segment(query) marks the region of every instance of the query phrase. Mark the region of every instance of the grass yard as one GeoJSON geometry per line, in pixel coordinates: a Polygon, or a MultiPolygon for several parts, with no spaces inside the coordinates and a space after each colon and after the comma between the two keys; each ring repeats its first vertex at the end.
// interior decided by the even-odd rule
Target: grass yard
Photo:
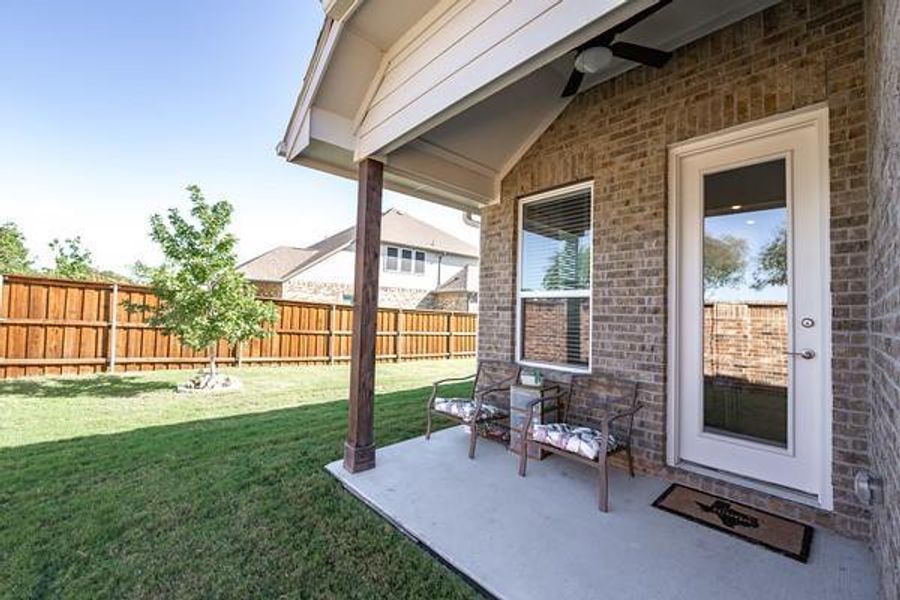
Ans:
{"type": "MultiPolygon", "coordinates": [[[[347,366],[332,367],[254,368],[238,372],[245,388],[239,392],[206,397],[175,395],[170,389],[189,372],[164,372],[122,376],[44,379],[0,382],[0,598],[190,597],[467,598],[476,594],[460,579],[348,494],[322,468],[341,456],[346,423],[347,366]]],[[[432,380],[472,372],[474,361],[438,361],[379,365],[377,380],[376,441],[382,446],[424,433],[424,403],[432,380]]]]}

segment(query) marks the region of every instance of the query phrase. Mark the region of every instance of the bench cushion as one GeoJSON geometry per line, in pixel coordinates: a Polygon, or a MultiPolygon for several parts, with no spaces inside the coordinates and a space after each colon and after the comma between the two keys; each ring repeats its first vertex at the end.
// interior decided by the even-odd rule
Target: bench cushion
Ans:
{"type": "MultiPolygon", "coordinates": [[[[467,398],[445,398],[437,397],[434,402],[434,410],[463,420],[465,422],[471,422],[476,408],[476,402],[467,398]]],[[[506,414],[501,408],[487,403],[483,403],[477,419],[481,421],[494,418],[506,414]]]]}
{"type": "MultiPolygon", "coordinates": [[[[549,424],[535,424],[532,428],[531,439],[581,456],[595,461],[599,455],[603,434],[599,431],[588,427],[574,426],[562,423],[551,423],[549,424]]],[[[610,434],[607,447],[607,454],[616,450],[616,442],[614,436],[610,434]]]]}

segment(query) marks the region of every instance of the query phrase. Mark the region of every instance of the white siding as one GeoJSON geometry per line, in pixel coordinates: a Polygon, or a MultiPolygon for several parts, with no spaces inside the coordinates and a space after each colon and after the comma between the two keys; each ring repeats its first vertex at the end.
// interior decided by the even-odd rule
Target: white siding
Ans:
{"type": "Polygon", "coordinates": [[[515,69],[537,56],[545,64],[562,52],[553,45],[605,16],[606,23],[595,24],[605,28],[648,5],[649,0],[636,0],[612,17],[607,14],[625,4],[625,0],[459,0],[439,5],[426,19],[432,19],[413,36],[404,36],[387,54],[383,77],[368,107],[358,132],[359,139],[355,154],[358,159],[381,151],[400,138],[415,135],[417,129],[461,101],[475,102],[474,94],[502,77],[513,77],[515,69]]]}
{"type": "Polygon", "coordinates": [[[337,252],[324,260],[295,276],[292,280],[331,283],[353,284],[355,263],[355,253],[350,249],[337,252]]]}
{"type": "MultiPolygon", "coordinates": [[[[426,251],[425,274],[420,274],[384,271],[384,259],[386,255],[386,245],[382,245],[381,249],[379,283],[379,287],[404,288],[408,289],[433,290],[457,274],[466,265],[478,265],[478,259],[454,255],[446,255],[441,258],[435,253],[426,251]]],[[[355,251],[348,249],[338,252],[294,277],[291,281],[306,281],[324,283],[338,283],[352,285],[355,265],[355,251]]]]}

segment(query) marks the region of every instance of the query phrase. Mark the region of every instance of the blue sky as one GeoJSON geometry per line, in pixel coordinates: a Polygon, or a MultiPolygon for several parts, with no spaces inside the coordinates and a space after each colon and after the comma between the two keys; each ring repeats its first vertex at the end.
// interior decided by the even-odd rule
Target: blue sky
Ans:
{"type": "Polygon", "coordinates": [[[784,225],[787,215],[784,208],[744,212],[705,218],[704,223],[705,233],[717,237],[728,235],[744,239],[747,244],[747,265],[742,285],[718,289],[707,293],[707,298],[722,301],[787,301],[788,297],[786,286],[768,286],[760,290],[755,290],[751,287],[753,271],[757,268],[759,254],[767,244],[771,242],[779,229],[784,225]]]}
{"type": "MultiPolygon", "coordinates": [[[[137,259],[153,261],[159,257],[146,235],[149,214],[186,204],[185,185],[198,183],[210,199],[228,198],[236,207],[235,231],[241,239],[240,256],[245,259],[276,245],[307,245],[352,223],[355,213],[355,183],[290,164],[274,156],[274,146],[282,136],[322,19],[318,0],[194,0],[112,1],[31,0],[5,3],[0,28],[0,219],[17,222],[44,266],[50,239],[81,235],[101,267],[123,270],[137,259]]],[[[461,223],[460,213],[388,192],[384,207],[396,206],[477,243],[477,232],[461,223]]]]}

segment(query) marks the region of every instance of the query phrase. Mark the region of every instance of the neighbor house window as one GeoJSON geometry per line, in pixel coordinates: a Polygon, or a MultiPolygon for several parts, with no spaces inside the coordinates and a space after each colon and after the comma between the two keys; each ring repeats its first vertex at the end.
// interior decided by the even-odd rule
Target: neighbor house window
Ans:
{"type": "Polygon", "coordinates": [[[408,249],[401,249],[401,271],[406,273],[412,272],[412,258],[413,254],[412,250],[408,249]]]}
{"type": "Polygon", "coordinates": [[[592,232],[592,186],[588,183],[523,199],[520,204],[519,259],[517,313],[518,322],[517,351],[519,363],[541,365],[579,371],[588,371],[590,367],[592,232]]]}
{"type": "Polygon", "coordinates": [[[398,264],[399,249],[395,247],[387,247],[386,250],[385,267],[384,267],[386,271],[397,271],[399,263],[398,264]]]}
{"type": "Polygon", "coordinates": [[[422,251],[414,250],[407,248],[403,248],[387,246],[385,255],[384,270],[388,271],[408,273],[412,273],[420,275],[425,273],[426,252],[422,251]]]}
{"type": "Polygon", "coordinates": [[[419,251],[415,251],[415,274],[425,274],[425,252],[419,251]]]}

